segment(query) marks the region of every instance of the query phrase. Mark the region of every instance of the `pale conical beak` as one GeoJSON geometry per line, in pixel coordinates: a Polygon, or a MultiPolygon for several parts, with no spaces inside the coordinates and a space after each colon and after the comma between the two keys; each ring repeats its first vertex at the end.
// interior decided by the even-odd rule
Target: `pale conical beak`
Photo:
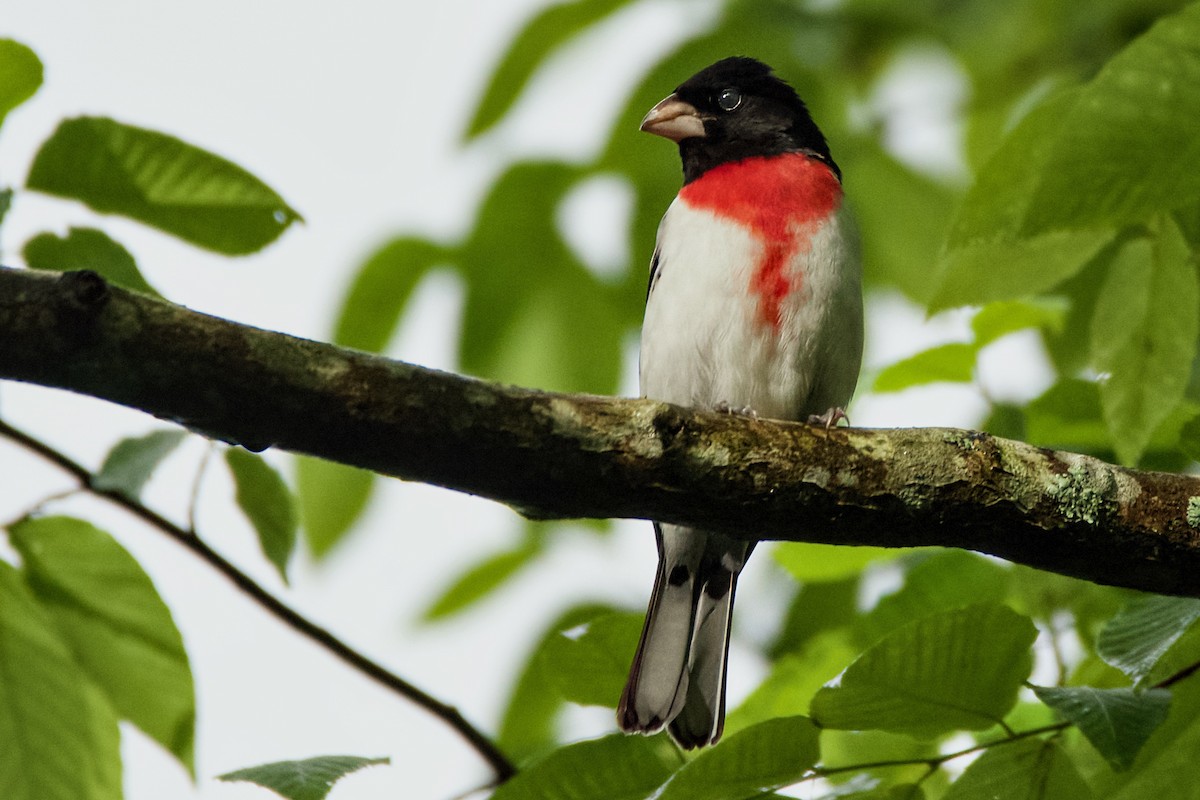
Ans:
{"type": "Polygon", "coordinates": [[[642,120],[639,130],[664,137],[676,142],[689,138],[704,137],[705,133],[703,123],[696,108],[672,94],[653,107],[642,120]]]}

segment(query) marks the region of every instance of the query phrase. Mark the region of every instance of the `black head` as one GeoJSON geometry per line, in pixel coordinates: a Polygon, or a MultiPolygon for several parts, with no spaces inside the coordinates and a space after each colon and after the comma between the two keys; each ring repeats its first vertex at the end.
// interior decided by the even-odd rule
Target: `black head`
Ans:
{"type": "Polygon", "coordinates": [[[750,157],[802,152],[827,164],[840,177],[840,171],[832,159],[824,137],[811,118],[805,105],[789,85],[774,75],[769,66],[749,57],[730,57],[707,67],[677,87],[674,93],[654,107],[643,120],[641,129],[677,141],[682,156],[685,183],[693,180],[712,167],[750,157]]]}

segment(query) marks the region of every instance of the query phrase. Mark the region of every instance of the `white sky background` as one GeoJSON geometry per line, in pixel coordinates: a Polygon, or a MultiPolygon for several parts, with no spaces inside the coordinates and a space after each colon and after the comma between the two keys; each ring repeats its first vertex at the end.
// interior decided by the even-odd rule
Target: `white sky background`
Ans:
{"type": "MultiPolygon", "coordinates": [[[[395,232],[420,231],[450,238],[466,230],[481,192],[502,165],[536,152],[581,158],[597,149],[635,77],[708,16],[693,3],[653,0],[621,15],[539,78],[513,121],[478,145],[462,150],[458,139],[487,76],[521,22],[545,0],[304,3],[275,0],[211,0],[203,4],[116,0],[0,0],[0,32],[33,47],[46,65],[46,84],[0,131],[0,184],[20,187],[37,147],[66,115],[100,114],[180,136],[242,164],[277,190],[308,219],[261,255],[235,260],[213,256],[128,221],[97,217],[79,205],[20,191],[2,233],[0,261],[18,264],[21,245],[39,230],[90,224],[104,229],[131,249],[149,280],[169,298],[200,310],[264,328],[325,340],[348,279],[366,254],[395,232]]],[[[509,685],[536,632],[574,600],[601,599],[642,607],[653,577],[653,546],[646,523],[622,523],[613,538],[565,534],[541,565],[482,609],[433,628],[415,624],[421,607],[475,554],[494,551],[515,537],[515,517],[501,506],[422,486],[385,481],[361,531],[320,568],[298,557],[291,589],[282,588],[234,511],[229,484],[215,468],[204,485],[200,534],[293,606],[493,732],[509,685]]],[[[268,761],[326,754],[388,755],[394,764],[353,775],[333,791],[336,798],[448,798],[487,780],[487,766],[441,722],[356,675],[234,593],[221,579],[164,537],[95,502],[78,498],[52,508],[92,518],[118,536],[152,575],[184,634],[198,686],[197,786],[169,758],[132,728],[123,727],[127,798],[233,800],[271,797],[263,789],[213,781],[218,773],[268,761]]],[[[7,383],[0,387],[0,413],[94,467],[115,440],[160,426],[145,415],[64,393],[7,383]]],[[[892,122],[895,149],[938,169],[956,168],[957,132],[945,119],[963,87],[939,62],[917,58],[905,63],[872,101],[892,122]]],[[[389,355],[452,370],[459,294],[451,280],[426,284],[389,355]]],[[[966,332],[963,315],[945,315],[926,325],[919,312],[897,298],[876,298],[868,328],[868,370],[966,332]]],[[[857,425],[975,425],[983,406],[974,390],[957,389],[860,399],[851,412],[857,425]]],[[[60,474],[0,441],[0,520],[13,519],[34,499],[67,487],[60,474]]],[[[981,373],[990,390],[1042,384],[1046,371],[1027,341],[1013,336],[993,347],[981,373]]],[[[146,501],[176,519],[184,517],[192,474],[205,448],[191,441],[152,483],[146,501]]],[[[787,589],[760,555],[742,584],[735,638],[761,640],[777,621],[755,616],[755,597],[787,589]]],[[[585,244],[624,227],[618,193],[591,194],[593,227],[572,237],[585,244]]],[[[730,697],[735,702],[761,669],[735,645],[730,697]]],[[[583,710],[572,715],[573,730],[587,736],[611,727],[607,713],[583,710]]],[[[648,136],[646,146],[675,157],[648,136]]]]}

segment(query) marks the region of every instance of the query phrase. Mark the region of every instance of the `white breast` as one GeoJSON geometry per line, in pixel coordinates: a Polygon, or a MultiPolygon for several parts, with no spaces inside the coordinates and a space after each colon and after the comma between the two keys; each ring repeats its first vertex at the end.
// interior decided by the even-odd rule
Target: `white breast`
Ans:
{"type": "Polygon", "coordinates": [[[858,374],[862,343],[861,277],[857,253],[849,246],[840,213],[814,228],[796,230],[795,235],[804,239],[784,271],[794,289],[783,299],[777,327],[765,320],[751,282],[764,245],[744,227],[676,199],[666,213],[658,233],[658,271],[647,302],[642,335],[640,372],[642,393],[648,397],[697,407],[749,407],[764,418],[799,419],[848,403],[858,374]]]}

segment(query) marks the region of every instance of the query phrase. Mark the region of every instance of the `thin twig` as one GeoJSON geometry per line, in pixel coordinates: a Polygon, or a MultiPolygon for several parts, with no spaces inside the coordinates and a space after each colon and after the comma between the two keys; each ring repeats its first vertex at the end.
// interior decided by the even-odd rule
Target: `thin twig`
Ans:
{"type": "Polygon", "coordinates": [[[500,783],[513,776],[517,769],[491,740],[467,721],[456,708],[443,703],[349,646],[327,630],[309,620],[280,601],[200,539],[148,508],[118,492],[99,489],[92,485],[92,473],[69,457],[48,445],[0,420],[0,434],[72,475],[92,494],[105,499],[167,535],[199,557],[255,602],[285,624],[319,645],[354,669],[440,718],[468,742],[491,765],[500,783]]]}
{"type": "Polygon", "coordinates": [[[1169,677],[1155,684],[1154,688],[1168,688],[1200,671],[1200,662],[1196,662],[1180,670],[1169,677]]]}
{"type": "Polygon", "coordinates": [[[1041,727],[1013,733],[1002,739],[982,743],[954,752],[931,758],[900,759],[863,763],[831,768],[815,768],[812,774],[804,780],[810,780],[836,774],[874,769],[909,766],[926,765],[934,770],[949,761],[980,751],[1008,744],[1034,736],[1062,731],[1071,726],[1070,722],[1063,721],[1041,727]]]}

